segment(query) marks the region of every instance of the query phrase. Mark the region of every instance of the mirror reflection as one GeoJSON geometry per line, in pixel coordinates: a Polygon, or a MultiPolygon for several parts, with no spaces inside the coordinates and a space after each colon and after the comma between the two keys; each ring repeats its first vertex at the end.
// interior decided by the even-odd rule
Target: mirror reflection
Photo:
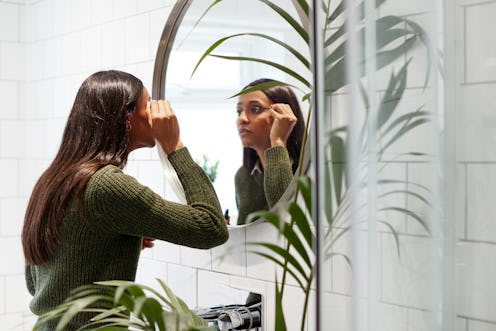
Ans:
{"type": "Polygon", "coordinates": [[[243,164],[237,171],[235,177],[235,193],[238,210],[237,224],[246,224],[248,216],[252,212],[271,209],[279,200],[289,186],[297,167],[303,138],[304,122],[298,99],[290,87],[286,86],[270,86],[275,82],[268,79],[258,79],[246,86],[243,90],[259,86],[264,88],[239,96],[237,106],[237,124],[238,132],[243,148],[243,164]]]}
{"type": "MultiPolygon", "coordinates": [[[[263,3],[237,0],[219,2],[200,20],[201,16],[213,1],[179,1],[175,8],[183,6],[183,16],[176,21],[177,34],[159,47],[170,48],[169,59],[164,63],[165,81],[163,89],[165,98],[170,100],[181,124],[181,136],[194,158],[203,168],[212,181],[230,226],[242,226],[247,224],[247,215],[253,211],[271,209],[279,200],[287,200],[291,195],[292,180],[298,163],[308,104],[301,104],[302,94],[297,83],[287,78],[285,73],[266,65],[246,61],[228,60],[222,57],[253,57],[266,59],[289,66],[291,58],[285,49],[266,40],[249,36],[229,39],[213,52],[220,57],[208,56],[192,75],[196,65],[207,48],[220,38],[239,33],[265,33],[281,40],[290,40],[293,46],[298,38],[292,28],[263,3]],[[232,97],[247,85],[266,84],[263,90],[232,97]],[[272,79],[296,86],[271,86],[272,79]],[[268,81],[259,81],[268,77],[268,81]]],[[[279,4],[289,12],[292,8],[292,2],[284,1],[279,4]]],[[[156,79],[159,74],[156,66],[154,76],[154,93],[159,84],[156,79]]],[[[165,29],[172,27],[170,18],[165,29]]]]}

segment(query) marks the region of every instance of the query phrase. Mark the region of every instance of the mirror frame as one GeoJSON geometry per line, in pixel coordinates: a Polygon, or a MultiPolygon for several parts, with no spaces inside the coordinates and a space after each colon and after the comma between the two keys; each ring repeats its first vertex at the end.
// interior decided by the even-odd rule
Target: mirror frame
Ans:
{"type": "MultiPolygon", "coordinates": [[[[194,0],[177,0],[170,13],[163,29],[162,34],[157,49],[153,74],[152,91],[152,99],[165,99],[166,76],[168,63],[175,39],[178,30],[186,13],[194,0]]],[[[302,175],[306,175],[310,167],[310,140],[308,135],[302,151],[303,157],[296,171],[297,174],[302,166],[301,171],[302,175]]],[[[294,176],[284,193],[279,200],[270,210],[275,211],[282,201],[289,202],[294,196],[298,176],[294,176]]],[[[240,228],[259,223],[264,222],[264,219],[260,218],[249,223],[239,225],[235,224],[229,225],[230,228],[240,228]]],[[[234,186],[234,178],[233,183],[234,186]]]]}
{"type": "Polygon", "coordinates": [[[154,67],[152,87],[152,99],[165,99],[165,92],[167,68],[168,63],[173,44],[178,30],[183,18],[190,6],[193,0],[177,0],[169,16],[163,29],[157,50],[154,67]]]}

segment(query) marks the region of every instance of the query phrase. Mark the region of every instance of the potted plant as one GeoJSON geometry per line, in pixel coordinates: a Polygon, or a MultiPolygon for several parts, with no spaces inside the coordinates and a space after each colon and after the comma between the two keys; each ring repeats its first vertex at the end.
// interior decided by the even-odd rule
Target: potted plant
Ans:
{"type": "Polygon", "coordinates": [[[123,330],[160,331],[205,331],[213,329],[207,327],[207,322],[193,313],[183,301],[173,293],[163,281],[158,280],[160,286],[164,293],[163,294],[153,288],[130,281],[106,281],[80,287],[74,290],[64,303],[47,312],[41,316],[33,330],[38,330],[49,321],[58,320],[56,330],[65,330],[69,323],[78,314],[92,314],[92,318],[80,330],[97,330],[116,331],[123,330]]]}

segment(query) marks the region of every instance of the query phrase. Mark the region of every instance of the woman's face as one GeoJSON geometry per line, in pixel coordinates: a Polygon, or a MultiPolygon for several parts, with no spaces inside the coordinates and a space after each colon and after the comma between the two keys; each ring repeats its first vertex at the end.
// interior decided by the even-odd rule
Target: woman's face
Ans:
{"type": "Polygon", "coordinates": [[[237,120],[237,126],[239,135],[243,146],[251,148],[257,151],[262,151],[269,147],[270,147],[270,132],[273,122],[273,118],[269,111],[272,101],[261,91],[250,92],[239,97],[237,108],[238,117],[237,120]]]}
{"type": "Polygon", "coordinates": [[[138,99],[134,113],[129,116],[130,126],[131,126],[130,137],[130,150],[132,150],[143,147],[151,147],[155,146],[155,140],[152,134],[151,128],[149,120],[149,102],[150,98],[147,90],[144,87],[141,97],[138,99]]]}

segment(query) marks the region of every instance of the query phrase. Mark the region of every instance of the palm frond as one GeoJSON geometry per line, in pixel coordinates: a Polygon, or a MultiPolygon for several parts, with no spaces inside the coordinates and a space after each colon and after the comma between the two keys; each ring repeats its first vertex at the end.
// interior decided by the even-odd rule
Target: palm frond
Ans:
{"type": "Polygon", "coordinates": [[[300,24],[293,18],[291,14],[290,14],[280,7],[271,1],[269,0],[259,0],[267,5],[284,19],[301,37],[308,46],[309,44],[309,37],[308,33],[301,24],[300,24]]]}

